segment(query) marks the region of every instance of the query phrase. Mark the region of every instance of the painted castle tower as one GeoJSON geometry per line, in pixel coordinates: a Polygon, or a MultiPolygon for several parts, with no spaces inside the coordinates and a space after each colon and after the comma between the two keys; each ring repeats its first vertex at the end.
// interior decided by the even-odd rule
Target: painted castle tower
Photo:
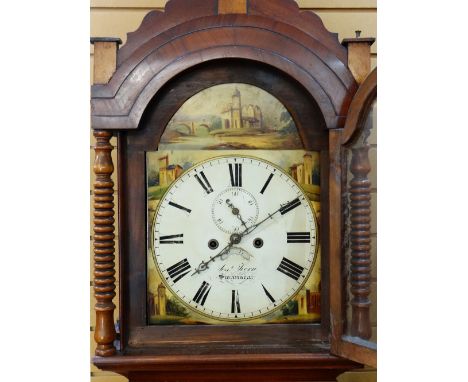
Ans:
{"type": "Polygon", "coordinates": [[[169,156],[167,155],[159,158],[159,185],[164,187],[170,184],[178,178],[183,172],[183,168],[179,165],[169,165],[169,156]]]}
{"type": "Polygon", "coordinates": [[[242,117],[241,98],[241,94],[237,87],[232,97],[231,118],[231,128],[236,129],[242,128],[243,127],[242,122],[242,117]]]}
{"type": "Polygon", "coordinates": [[[224,130],[225,129],[259,128],[259,129],[263,128],[263,117],[261,109],[258,105],[242,105],[241,92],[236,88],[232,96],[232,103],[228,105],[226,109],[222,111],[223,125],[224,130]]]}
{"type": "Polygon", "coordinates": [[[306,185],[320,185],[320,178],[318,170],[319,162],[319,154],[314,152],[310,153],[306,153],[303,157],[303,163],[294,164],[290,169],[291,171],[291,175],[298,183],[306,185]]]}
{"type": "Polygon", "coordinates": [[[150,292],[148,294],[148,306],[149,312],[151,316],[157,315],[164,316],[166,315],[166,288],[161,282],[158,286],[156,295],[150,292]]]}

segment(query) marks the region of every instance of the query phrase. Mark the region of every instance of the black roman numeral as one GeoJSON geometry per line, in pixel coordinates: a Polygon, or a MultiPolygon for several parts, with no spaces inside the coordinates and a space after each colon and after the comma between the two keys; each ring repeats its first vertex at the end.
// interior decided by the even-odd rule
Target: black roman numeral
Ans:
{"type": "Polygon", "coordinates": [[[310,243],[310,233],[308,232],[288,232],[287,235],[287,243],[310,243]]]}
{"type": "Polygon", "coordinates": [[[178,240],[174,240],[172,239],[183,238],[183,234],[179,234],[175,235],[161,236],[159,240],[160,240],[160,244],[183,244],[183,239],[178,240]]]}
{"type": "Polygon", "coordinates": [[[281,207],[280,211],[281,215],[285,215],[288,212],[294,209],[300,205],[301,205],[299,198],[297,198],[292,201],[281,207]]]}
{"type": "Polygon", "coordinates": [[[191,213],[191,209],[189,209],[178,204],[173,202],[172,202],[167,203],[171,206],[172,206],[181,210],[183,210],[189,213],[191,213]]]}
{"type": "Polygon", "coordinates": [[[199,183],[203,188],[206,192],[208,194],[212,193],[213,191],[213,189],[210,184],[203,171],[200,172],[201,177],[197,174],[196,173],[195,177],[199,183]]]}
{"type": "Polygon", "coordinates": [[[191,267],[187,259],[184,259],[179,262],[173,265],[167,269],[167,271],[169,275],[172,279],[175,284],[178,281],[190,272],[191,267]]]}
{"type": "Polygon", "coordinates": [[[211,289],[211,288],[210,284],[204,281],[200,287],[195,295],[193,299],[194,302],[203,306],[211,289]]]}
{"type": "Polygon", "coordinates": [[[265,183],[261,191],[260,192],[261,194],[265,194],[264,193],[271,181],[274,175],[275,174],[270,174],[269,177],[265,183]]]}
{"type": "Polygon", "coordinates": [[[229,167],[231,182],[232,187],[242,187],[242,164],[238,164],[236,163],[233,168],[233,164],[229,164],[229,167]]]}
{"type": "Polygon", "coordinates": [[[241,311],[239,299],[239,294],[237,290],[232,290],[231,312],[232,313],[241,313],[241,311]]]}
{"type": "Polygon", "coordinates": [[[277,270],[297,281],[301,275],[304,269],[303,267],[299,265],[284,257],[283,258],[277,270]]]}
{"type": "Polygon", "coordinates": [[[262,283],[262,286],[265,293],[272,303],[275,303],[275,300],[269,292],[265,287],[262,283]]]}

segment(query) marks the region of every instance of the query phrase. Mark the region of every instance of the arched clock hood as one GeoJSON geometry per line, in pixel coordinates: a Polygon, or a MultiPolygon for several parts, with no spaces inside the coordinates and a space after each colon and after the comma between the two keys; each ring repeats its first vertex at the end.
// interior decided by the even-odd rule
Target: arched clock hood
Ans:
{"type": "Polygon", "coordinates": [[[251,0],[246,3],[246,14],[220,14],[218,0],[191,0],[189,8],[184,0],[172,0],[167,3],[164,12],[152,11],[146,16],[138,29],[128,34],[127,43],[118,51],[116,71],[107,84],[93,85],[92,90],[92,129],[137,130],[143,114],[150,101],[164,85],[181,73],[201,63],[228,58],[243,59],[266,64],[276,68],[302,84],[319,105],[328,129],[342,127],[351,100],[358,87],[351,72],[347,66],[347,50],[339,42],[336,34],[328,31],[319,17],[313,12],[300,10],[294,0],[251,0]]]}

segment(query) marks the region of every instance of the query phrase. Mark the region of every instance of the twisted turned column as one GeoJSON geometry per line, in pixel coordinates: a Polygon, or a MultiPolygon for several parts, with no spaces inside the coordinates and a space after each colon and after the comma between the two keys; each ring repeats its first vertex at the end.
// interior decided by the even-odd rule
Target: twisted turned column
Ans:
{"type": "Polygon", "coordinates": [[[93,131],[96,139],[94,170],[96,177],[94,185],[94,290],[96,301],[95,307],[96,315],[95,339],[97,346],[95,354],[99,356],[110,356],[115,354],[116,350],[113,343],[116,336],[113,317],[115,306],[112,301],[115,295],[115,277],[114,211],[114,183],[111,178],[114,168],[111,155],[113,147],[110,143],[112,133],[105,131],[93,131]]]}
{"type": "Polygon", "coordinates": [[[368,153],[370,146],[366,145],[359,148],[353,148],[350,170],[354,177],[352,179],[350,183],[350,210],[351,230],[350,234],[351,248],[351,289],[352,297],[351,301],[352,311],[351,335],[365,339],[369,339],[372,334],[370,319],[370,308],[371,302],[369,298],[371,290],[371,285],[370,230],[371,184],[368,177],[371,168],[368,153]]]}

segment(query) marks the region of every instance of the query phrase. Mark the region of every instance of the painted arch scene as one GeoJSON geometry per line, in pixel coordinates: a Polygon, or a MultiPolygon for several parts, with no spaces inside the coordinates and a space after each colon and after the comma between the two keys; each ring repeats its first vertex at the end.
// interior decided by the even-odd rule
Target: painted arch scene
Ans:
{"type": "Polygon", "coordinates": [[[239,83],[231,83],[210,87],[196,94],[185,102],[169,122],[160,142],[159,150],[186,150],[199,149],[216,150],[257,149],[302,149],[303,146],[293,119],[289,112],[279,100],[267,92],[255,86],[239,83]]]}

